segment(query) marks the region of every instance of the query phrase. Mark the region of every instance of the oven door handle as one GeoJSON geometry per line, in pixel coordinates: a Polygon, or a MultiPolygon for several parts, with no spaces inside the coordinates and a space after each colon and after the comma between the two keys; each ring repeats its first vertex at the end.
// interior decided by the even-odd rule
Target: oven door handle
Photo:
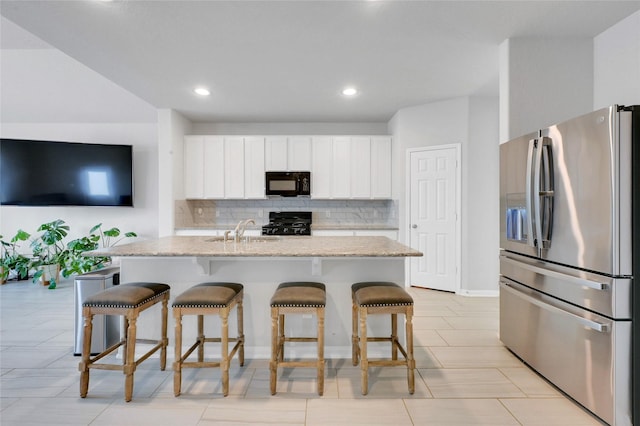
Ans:
{"type": "Polygon", "coordinates": [[[584,279],[539,267],[512,259],[508,257],[504,257],[502,260],[508,263],[526,270],[536,273],[554,278],[562,279],[564,281],[577,285],[587,287],[598,290],[608,290],[608,284],[584,279]]]}
{"type": "Polygon", "coordinates": [[[511,293],[515,296],[523,299],[530,303],[535,305],[543,309],[554,313],[558,313],[566,316],[595,331],[607,333],[610,329],[610,324],[605,324],[590,320],[544,302],[526,294],[510,286],[508,282],[501,280],[501,282],[504,286],[503,289],[511,293]]]}

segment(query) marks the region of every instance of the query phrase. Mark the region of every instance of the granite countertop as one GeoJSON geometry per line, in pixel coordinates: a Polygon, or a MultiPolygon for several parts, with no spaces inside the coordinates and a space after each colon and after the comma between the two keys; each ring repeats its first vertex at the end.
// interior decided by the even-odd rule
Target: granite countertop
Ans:
{"type": "Polygon", "coordinates": [[[88,255],[99,256],[130,257],[398,257],[423,256],[421,252],[385,237],[370,236],[356,237],[321,237],[317,236],[249,237],[252,241],[247,243],[230,241],[224,242],[221,237],[193,236],[171,236],[157,239],[121,245],[114,247],[87,252],[88,255]]]}

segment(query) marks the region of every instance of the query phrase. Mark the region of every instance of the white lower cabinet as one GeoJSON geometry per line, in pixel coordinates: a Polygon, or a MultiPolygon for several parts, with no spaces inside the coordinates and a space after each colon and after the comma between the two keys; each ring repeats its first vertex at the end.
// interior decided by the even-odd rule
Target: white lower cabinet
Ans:
{"type": "Polygon", "coordinates": [[[394,230],[366,230],[358,229],[360,230],[336,229],[323,229],[321,230],[313,230],[312,233],[313,236],[382,236],[387,237],[397,242],[398,236],[398,231],[394,230]]]}

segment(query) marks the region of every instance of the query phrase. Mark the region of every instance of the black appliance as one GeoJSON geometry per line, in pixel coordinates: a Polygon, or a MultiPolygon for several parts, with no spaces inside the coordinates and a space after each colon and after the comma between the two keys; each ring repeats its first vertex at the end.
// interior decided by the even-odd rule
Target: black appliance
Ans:
{"type": "Polygon", "coordinates": [[[284,171],[266,171],[266,195],[269,196],[296,197],[309,197],[311,191],[310,172],[306,171],[292,171],[288,172],[284,171]]]}
{"type": "Polygon", "coordinates": [[[269,212],[269,223],[262,227],[262,235],[311,235],[312,212],[269,212]]]}
{"type": "Polygon", "coordinates": [[[0,181],[0,204],[5,205],[30,206],[133,206],[133,161],[132,146],[31,140],[7,139],[2,138],[0,142],[0,169],[2,177],[0,181]]]}

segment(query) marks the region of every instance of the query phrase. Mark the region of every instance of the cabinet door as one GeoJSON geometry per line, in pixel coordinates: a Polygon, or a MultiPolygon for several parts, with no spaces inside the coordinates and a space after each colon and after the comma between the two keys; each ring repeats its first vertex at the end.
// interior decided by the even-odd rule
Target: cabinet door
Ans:
{"type": "Polygon", "coordinates": [[[371,146],[369,137],[354,137],[350,139],[351,191],[351,198],[371,198],[371,146]]]}
{"type": "Polygon", "coordinates": [[[398,236],[398,232],[393,230],[356,230],[354,233],[355,236],[384,236],[389,238],[397,242],[398,236]]]}
{"type": "Polygon", "coordinates": [[[245,185],[245,198],[257,199],[261,199],[265,198],[265,149],[264,138],[260,137],[246,137],[244,140],[244,153],[245,177],[244,181],[245,185]]]}
{"type": "Polygon", "coordinates": [[[265,150],[264,154],[265,160],[265,170],[270,171],[281,171],[288,170],[287,160],[288,150],[287,138],[283,136],[276,136],[272,137],[266,137],[265,142],[265,150]]]}
{"type": "Polygon", "coordinates": [[[311,176],[312,192],[311,197],[317,199],[327,199],[331,198],[333,175],[333,169],[332,165],[333,157],[333,145],[331,137],[312,137],[312,159],[311,176]]]}
{"type": "Polygon", "coordinates": [[[371,198],[391,199],[392,185],[392,176],[391,171],[392,167],[391,150],[391,137],[371,137],[371,198]]]}
{"type": "Polygon", "coordinates": [[[307,171],[311,170],[311,137],[290,137],[288,140],[288,170],[295,171],[307,171]]]}
{"type": "Polygon", "coordinates": [[[244,198],[245,175],[244,146],[244,141],[242,137],[230,137],[224,139],[225,175],[225,198],[239,199],[244,198]]]}
{"type": "Polygon", "coordinates": [[[351,175],[350,171],[351,165],[351,145],[349,137],[336,137],[333,139],[332,174],[332,190],[331,192],[332,198],[341,198],[343,199],[350,198],[351,194],[351,175]]]}
{"type": "Polygon", "coordinates": [[[203,197],[204,189],[203,185],[204,173],[203,148],[203,136],[185,136],[184,141],[184,162],[183,167],[184,193],[185,199],[198,199],[203,197]]]}
{"type": "Polygon", "coordinates": [[[224,198],[225,184],[225,169],[224,165],[225,161],[224,152],[224,138],[220,137],[209,136],[204,137],[203,152],[201,159],[204,163],[203,194],[203,198],[224,198]]]}

